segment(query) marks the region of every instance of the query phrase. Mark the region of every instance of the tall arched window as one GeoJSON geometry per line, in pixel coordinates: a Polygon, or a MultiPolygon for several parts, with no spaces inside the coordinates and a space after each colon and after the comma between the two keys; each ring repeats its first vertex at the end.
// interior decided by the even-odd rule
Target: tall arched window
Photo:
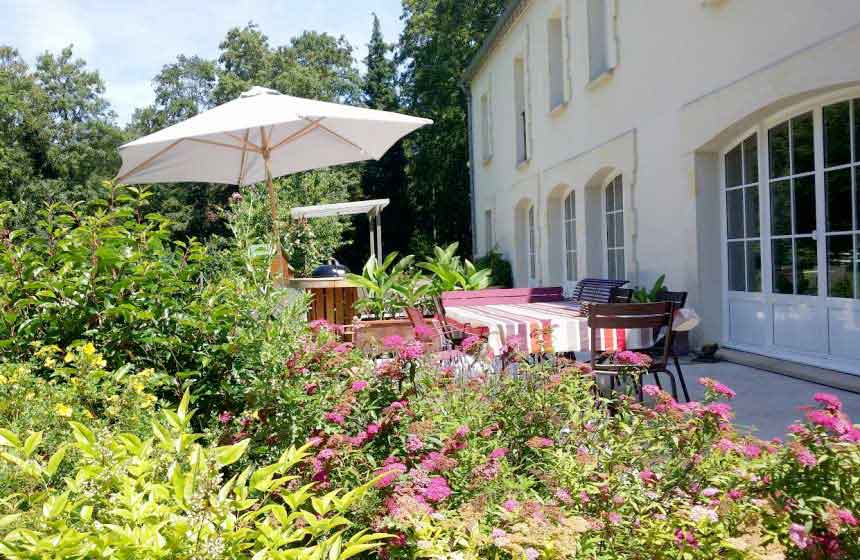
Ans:
{"type": "Polygon", "coordinates": [[[612,279],[624,279],[626,275],[625,264],[625,248],[623,202],[622,176],[618,175],[606,185],[604,192],[606,240],[606,264],[607,276],[612,279]]]}
{"type": "Polygon", "coordinates": [[[576,227],[575,192],[571,191],[564,199],[563,208],[564,251],[565,255],[565,280],[569,282],[573,282],[577,280],[577,250],[576,227]]]}

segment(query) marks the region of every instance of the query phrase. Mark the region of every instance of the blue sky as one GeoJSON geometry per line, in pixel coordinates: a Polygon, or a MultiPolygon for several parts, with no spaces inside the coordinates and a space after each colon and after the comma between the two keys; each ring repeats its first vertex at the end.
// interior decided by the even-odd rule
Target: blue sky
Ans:
{"type": "Polygon", "coordinates": [[[54,52],[73,42],[77,55],[85,59],[90,67],[99,71],[107,86],[106,94],[118,116],[119,123],[125,125],[134,108],[150,104],[153,98],[151,81],[164,64],[171,62],[180,54],[216,58],[218,45],[229,28],[253,21],[268,35],[271,45],[282,45],[305,29],[344,35],[355,48],[357,61],[364,57],[371,28],[371,12],[377,12],[386,41],[395,42],[402,28],[400,0],[200,0],[194,1],[134,0],[0,0],[0,44],[7,43],[17,48],[29,63],[46,50],[54,52]]]}

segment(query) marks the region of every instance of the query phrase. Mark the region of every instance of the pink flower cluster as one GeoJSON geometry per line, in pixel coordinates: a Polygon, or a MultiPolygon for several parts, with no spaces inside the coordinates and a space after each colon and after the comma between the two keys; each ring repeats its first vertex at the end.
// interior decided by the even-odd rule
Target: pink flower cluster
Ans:
{"type": "Polygon", "coordinates": [[[736,397],[736,392],[722,383],[707,377],[703,377],[699,379],[699,383],[715,394],[731,399],[736,397]]]}
{"type": "Polygon", "coordinates": [[[651,357],[645,354],[627,350],[614,353],[611,358],[613,363],[618,364],[622,364],[640,367],[650,367],[653,361],[651,357]]]}

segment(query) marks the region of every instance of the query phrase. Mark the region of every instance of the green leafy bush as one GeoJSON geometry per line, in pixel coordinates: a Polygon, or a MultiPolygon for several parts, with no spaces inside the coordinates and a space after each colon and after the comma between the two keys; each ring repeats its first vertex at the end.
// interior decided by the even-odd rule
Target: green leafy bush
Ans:
{"type": "Polygon", "coordinates": [[[347,559],[378,547],[387,535],[360,531],[345,535],[352,525],[343,515],[371,489],[370,482],[346,493],[337,489],[320,496],[310,485],[298,486],[290,472],[306,455],[304,449],[288,448],[275,463],[256,469],[250,467],[225,479],[225,469],[240,459],[248,445],[248,440],[222,447],[205,447],[196,442],[203,436],[188,432],[193,412],[188,411],[188,392],[175,412],[164,410],[162,420],[152,423],[154,437],[144,440],[132,434],[95,431],[78,422],[69,423],[75,440],[46,460],[39,456],[40,431],[23,438],[8,430],[0,430],[0,457],[38,482],[39,492],[3,496],[3,508],[14,511],[0,517],[0,554],[11,559],[90,557],[133,558],[244,558],[347,559]],[[75,474],[58,481],[55,476],[67,450],[82,455],[75,474]]]}
{"type": "Polygon", "coordinates": [[[513,277],[512,268],[510,262],[505,259],[501,252],[494,249],[482,257],[476,260],[475,264],[478,269],[491,269],[491,285],[504,288],[513,288],[513,277]]]}

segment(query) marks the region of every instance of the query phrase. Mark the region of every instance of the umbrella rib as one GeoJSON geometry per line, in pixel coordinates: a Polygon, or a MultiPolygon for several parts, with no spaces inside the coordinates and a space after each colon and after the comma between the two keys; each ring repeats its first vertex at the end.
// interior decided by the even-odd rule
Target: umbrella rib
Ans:
{"type": "Polygon", "coordinates": [[[114,181],[118,183],[136,173],[147,167],[156,159],[180,143],[184,139],[180,139],[175,141],[145,160],[126,173],[115,178],[114,181]]]}
{"type": "Polygon", "coordinates": [[[239,146],[215,141],[199,138],[186,138],[185,140],[193,142],[201,143],[243,151],[247,149],[248,150],[257,152],[261,150],[250,146],[239,146]]]}
{"type": "Polygon", "coordinates": [[[350,140],[332,130],[324,125],[320,124],[319,123],[319,127],[344,142],[350,145],[363,153],[370,155],[368,152],[350,140]]]}
{"type": "Polygon", "coordinates": [[[230,132],[225,132],[224,134],[242,143],[244,147],[246,144],[257,150],[261,148],[251,141],[250,141],[248,137],[250,129],[246,129],[245,137],[243,138],[236,135],[230,132]]]}
{"type": "Polygon", "coordinates": [[[310,124],[295,133],[286,137],[280,141],[274,146],[270,147],[272,151],[286,144],[296,140],[309,133],[315,129],[321,126],[322,118],[316,120],[304,119],[309,121],[310,124]]]}
{"type": "MultiPolygon", "coordinates": [[[[241,156],[239,174],[237,181],[237,185],[241,188],[244,176],[245,170],[245,163],[247,152],[245,148],[249,145],[248,138],[250,133],[250,129],[246,129],[243,141],[243,148],[241,156]]],[[[231,137],[233,135],[228,133],[231,137]]]]}

